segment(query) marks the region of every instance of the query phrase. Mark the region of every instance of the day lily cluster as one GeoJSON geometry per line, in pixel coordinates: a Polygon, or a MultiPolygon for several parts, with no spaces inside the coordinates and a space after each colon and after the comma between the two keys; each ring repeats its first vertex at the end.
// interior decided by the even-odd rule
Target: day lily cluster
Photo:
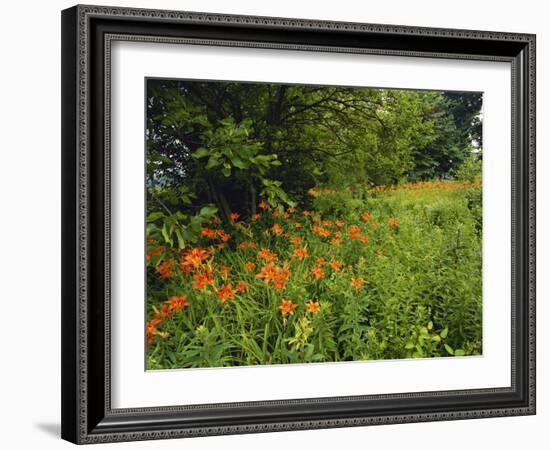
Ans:
{"type": "Polygon", "coordinates": [[[162,305],[160,309],[153,307],[154,312],[154,316],[146,325],[146,337],[148,347],[152,344],[155,335],[159,335],[163,337],[168,337],[165,333],[160,332],[157,328],[163,322],[189,305],[187,298],[188,296],[184,294],[180,296],[174,296],[165,301],[162,305]]]}
{"type": "MultiPolygon", "coordinates": [[[[338,248],[343,243],[357,241],[367,246],[370,241],[368,232],[378,228],[370,211],[361,212],[359,222],[349,224],[342,220],[328,220],[308,210],[298,211],[294,208],[283,209],[272,209],[267,202],[263,201],[258,205],[261,212],[253,214],[249,220],[242,219],[239,213],[229,214],[230,222],[222,228],[220,218],[212,220],[218,227],[203,226],[200,231],[201,244],[175,251],[151,242],[146,257],[148,265],[153,268],[160,280],[178,286],[182,292],[169,298],[159,306],[152,305],[153,313],[146,325],[147,345],[151,346],[156,336],[167,338],[167,334],[161,330],[163,323],[178,313],[185,313],[184,309],[192,309],[195,302],[212,302],[217,300],[217,304],[226,307],[232,302],[238,302],[241,295],[247,295],[252,298],[264,289],[271,291],[279,317],[285,321],[297,313],[315,316],[322,311],[321,303],[314,299],[296,299],[287,295],[287,287],[291,281],[306,286],[309,282],[318,285],[329,280],[347,279],[350,290],[358,295],[367,283],[363,277],[354,275],[356,269],[337,257],[331,248],[338,248]]],[[[398,219],[391,217],[386,219],[388,231],[398,229],[398,219]]],[[[311,189],[309,193],[313,196],[330,195],[334,191],[323,189],[311,189]]],[[[373,248],[373,252],[381,255],[379,248],[373,248]]]]}

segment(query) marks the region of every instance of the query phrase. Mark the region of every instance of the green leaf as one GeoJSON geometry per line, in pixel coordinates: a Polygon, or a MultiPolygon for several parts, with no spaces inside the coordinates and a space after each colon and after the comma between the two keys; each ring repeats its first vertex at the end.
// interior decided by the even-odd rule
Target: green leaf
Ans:
{"type": "Polygon", "coordinates": [[[405,349],[409,350],[414,348],[414,344],[413,342],[409,342],[405,345],[405,349]]]}
{"type": "Polygon", "coordinates": [[[462,349],[456,349],[454,353],[455,356],[465,356],[465,351],[462,349]]]}
{"type": "Polygon", "coordinates": [[[231,158],[231,161],[234,166],[241,169],[245,169],[249,166],[246,162],[241,159],[237,157],[233,157],[235,158],[231,158]]]}
{"type": "Polygon", "coordinates": [[[202,217],[198,216],[195,216],[190,220],[189,225],[192,231],[196,234],[198,234],[202,225],[203,220],[202,217]]]}
{"type": "Polygon", "coordinates": [[[444,339],[447,337],[448,333],[448,327],[444,328],[440,333],[440,337],[444,339]]]}
{"type": "Polygon", "coordinates": [[[180,249],[183,249],[185,246],[185,241],[182,234],[181,229],[176,229],[175,232],[176,235],[178,240],[178,245],[180,249]]]}
{"type": "Polygon", "coordinates": [[[210,151],[208,149],[204,148],[199,148],[193,153],[192,157],[196,159],[199,159],[210,155],[210,151]]]}
{"type": "Polygon", "coordinates": [[[454,355],[454,351],[448,344],[444,344],[444,346],[446,350],[450,355],[454,355]]]}
{"type": "Polygon", "coordinates": [[[164,155],[155,154],[150,158],[150,162],[161,162],[173,165],[173,161],[171,159],[164,155]]]}
{"type": "Polygon", "coordinates": [[[147,221],[149,222],[153,222],[161,218],[165,217],[165,214],[161,211],[153,211],[155,212],[151,212],[147,217],[147,221]]]}
{"type": "Polygon", "coordinates": [[[165,238],[165,242],[170,243],[171,246],[173,242],[171,238],[170,239],[170,234],[167,227],[166,223],[164,223],[161,232],[162,233],[164,240],[165,238]]]}
{"type": "Polygon", "coordinates": [[[220,165],[220,163],[217,157],[213,156],[211,156],[208,161],[205,167],[207,170],[210,169],[211,169],[220,165]]]}
{"type": "Polygon", "coordinates": [[[316,167],[312,170],[313,175],[319,176],[323,174],[324,173],[320,168],[316,167]]]}
{"type": "Polygon", "coordinates": [[[202,207],[199,213],[199,215],[209,217],[214,215],[218,212],[218,208],[212,205],[207,205],[209,206],[202,207]]]}

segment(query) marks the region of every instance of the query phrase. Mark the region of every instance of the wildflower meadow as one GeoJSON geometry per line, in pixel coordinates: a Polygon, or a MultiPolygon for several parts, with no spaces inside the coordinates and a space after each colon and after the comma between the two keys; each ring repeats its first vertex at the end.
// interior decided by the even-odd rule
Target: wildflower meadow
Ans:
{"type": "Polygon", "coordinates": [[[482,228],[480,96],[450,93],[232,83],[149,80],[147,98],[147,172],[146,309],[144,342],[147,370],[162,369],[467,356],[482,354],[482,228]]]}

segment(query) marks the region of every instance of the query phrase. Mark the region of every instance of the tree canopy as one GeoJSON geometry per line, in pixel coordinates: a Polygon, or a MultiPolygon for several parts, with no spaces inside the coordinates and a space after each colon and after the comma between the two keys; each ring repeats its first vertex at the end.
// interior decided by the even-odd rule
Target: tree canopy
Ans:
{"type": "Polygon", "coordinates": [[[482,98],[480,93],[464,93],[370,88],[230,82],[211,82],[150,79],[147,84],[147,185],[152,204],[173,214],[172,206],[184,204],[187,213],[192,214],[213,203],[221,218],[226,219],[232,211],[253,215],[261,198],[273,205],[308,205],[307,191],[313,187],[327,185],[339,187],[393,184],[403,179],[418,180],[450,177],[472,152],[472,142],[481,142],[480,110],[482,98]]]}

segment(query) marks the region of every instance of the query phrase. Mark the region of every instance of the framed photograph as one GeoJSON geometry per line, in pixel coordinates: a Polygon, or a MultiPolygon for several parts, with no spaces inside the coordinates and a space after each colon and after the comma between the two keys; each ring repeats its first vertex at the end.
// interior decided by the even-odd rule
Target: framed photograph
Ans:
{"type": "Polygon", "coordinates": [[[89,6],[76,6],[62,12],[62,437],[76,444],[535,414],[535,35],[89,6]]]}

